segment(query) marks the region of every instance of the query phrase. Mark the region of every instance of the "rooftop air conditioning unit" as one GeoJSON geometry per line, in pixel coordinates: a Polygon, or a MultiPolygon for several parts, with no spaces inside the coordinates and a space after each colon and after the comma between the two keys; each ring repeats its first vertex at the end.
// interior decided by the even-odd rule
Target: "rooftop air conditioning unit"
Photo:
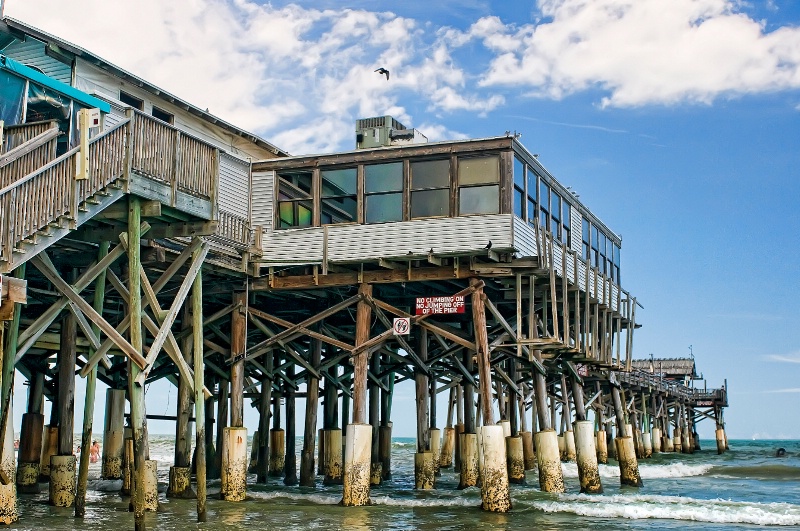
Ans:
{"type": "Polygon", "coordinates": [[[418,144],[425,143],[429,140],[425,136],[415,129],[410,129],[405,126],[390,116],[379,117],[360,119],[356,120],[356,149],[366,149],[407,144],[418,144]]]}

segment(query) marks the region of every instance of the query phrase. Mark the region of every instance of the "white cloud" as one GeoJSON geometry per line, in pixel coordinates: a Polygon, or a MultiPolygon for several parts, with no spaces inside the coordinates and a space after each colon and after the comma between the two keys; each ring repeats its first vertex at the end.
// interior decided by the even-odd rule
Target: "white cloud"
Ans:
{"type": "Polygon", "coordinates": [[[800,364],[800,351],[787,354],[776,354],[768,355],[767,358],[772,361],[787,363],[796,363],[800,364]]]}
{"type": "Polygon", "coordinates": [[[709,103],[722,95],[751,93],[800,87],[800,28],[784,27],[770,33],[765,32],[763,23],[736,11],[737,3],[731,0],[541,0],[538,4],[545,20],[537,26],[516,27],[487,24],[496,33],[490,38],[503,43],[501,38],[513,36],[521,43],[519,49],[494,45],[473,26],[472,37],[483,39],[484,45],[497,51],[481,82],[485,87],[530,87],[536,95],[557,98],[591,88],[607,91],[600,103],[604,106],[630,106],[687,102],[709,103]]]}
{"type": "MultiPolygon", "coordinates": [[[[800,28],[784,27],[767,33],[763,24],[737,10],[737,0],[539,0],[537,24],[512,24],[492,15],[477,19],[463,30],[383,12],[349,9],[314,9],[291,4],[280,8],[250,0],[187,0],[179,3],[156,0],[71,0],[69,10],[56,0],[6,0],[6,14],[67,39],[233,123],[260,134],[292,153],[350,148],[354,118],[392,114],[404,122],[423,121],[459,113],[485,115],[505,105],[509,100],[530,95],[557,99],[584,90],[601,90],[600,106],[628,106],[690,102],[710,103],[720,96],[800,88],[800,28]],[[374,71],[379,65],[392,71],[389,81],[374,71]]],[[[431,122],[430,138],[454,133],[431,122]]]]}

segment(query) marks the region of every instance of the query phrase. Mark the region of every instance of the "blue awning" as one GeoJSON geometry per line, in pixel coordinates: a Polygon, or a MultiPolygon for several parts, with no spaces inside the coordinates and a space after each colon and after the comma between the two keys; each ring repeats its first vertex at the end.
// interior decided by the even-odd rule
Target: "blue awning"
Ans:
{"type": "Polygon", "coordinates": [[[54,79],[44,74],[26,66],[4,55],[0,55],[0,68],[25,78],[35,83],[51,89],[62,94],[75,101],[89,108],[99,108],[101,112],[110,113],[110,105],[102,100],[94,97],[71,86],[54,79]]]}

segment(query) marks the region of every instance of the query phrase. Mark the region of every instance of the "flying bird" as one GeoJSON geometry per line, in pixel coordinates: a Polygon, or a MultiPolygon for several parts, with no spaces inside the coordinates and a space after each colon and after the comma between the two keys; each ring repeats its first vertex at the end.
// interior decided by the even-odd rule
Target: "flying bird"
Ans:
{"type": "Polygon", "coordinates": [[[386,80],[388,81],[390,77],[390,72],[386,68],[380,67],[381,68],[375,70],[374,72],[381,74],[386,76],[386,80]]]}

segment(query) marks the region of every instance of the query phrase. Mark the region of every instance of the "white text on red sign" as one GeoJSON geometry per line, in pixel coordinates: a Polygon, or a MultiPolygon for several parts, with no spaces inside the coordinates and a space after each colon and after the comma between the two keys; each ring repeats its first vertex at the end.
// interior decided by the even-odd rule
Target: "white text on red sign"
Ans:
{"type": "Polygon", "coordinates": [[[416,304],[415,311],[416,315],[439,314],[452,314],[465,312],[465,305],[464,296],[443,296],[441,297],[420,297],[416,299],[416,304]]]}

